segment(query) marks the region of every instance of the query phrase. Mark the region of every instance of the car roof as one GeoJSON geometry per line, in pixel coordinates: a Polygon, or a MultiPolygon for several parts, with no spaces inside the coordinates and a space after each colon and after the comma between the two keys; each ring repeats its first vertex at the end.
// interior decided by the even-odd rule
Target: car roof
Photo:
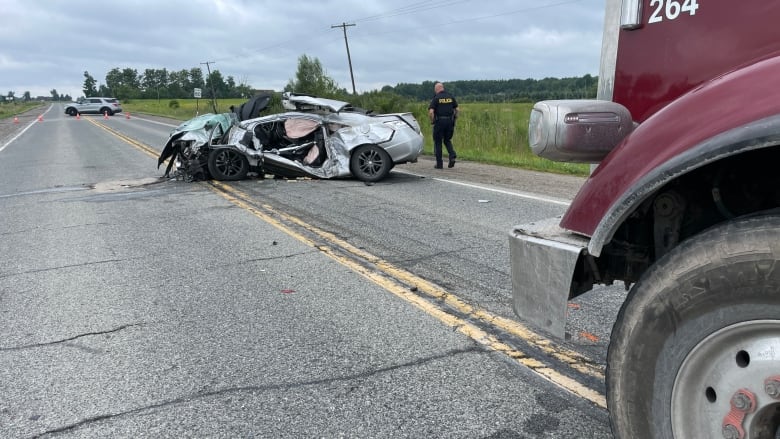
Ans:
{"type": "Polygon", "coordinates": [[[318,97],[309,95],[286,92],[282,96],[282,104],[285,109],[301,111],[318,111],[333,112],[337,113],[343,110],[349,110],[353,106],[346,102],[318,97]]]}

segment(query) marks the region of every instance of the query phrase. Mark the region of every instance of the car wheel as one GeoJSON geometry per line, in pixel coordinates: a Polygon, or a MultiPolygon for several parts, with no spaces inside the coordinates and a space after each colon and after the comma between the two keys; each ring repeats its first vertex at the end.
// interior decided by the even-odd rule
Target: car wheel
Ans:
{"type": "Polygon", "coordinates": [[[382,148],[376,145],[364,145],[357,148],[353,153],[351,157],[350,168],[352,173],[357,179],[367,182],[375,182],[381,180],[386,177],[393,165],[388,153],[382,148]]]}
{"type": "Polygon", "coordinates": [[[208,159],[208,169],[211,175],[217,180],[232,181],[239,180],[245,178],[249,169],[249,164],[245,156],[234,150],[226,148],[221,148],[210,151],[208,159]]]}
{"type": "Polygon", "coordinates": [[[100,111],[100,113],[105,115],[112,116],[114,114],[112,110],[108,108],[102,108],[100,111]]]}
{"type": "Polygon", "coordinates": [[[77,111],[76,109],[71,107],[66,110],[66,113],[70,116],[75,116],[77,115],[77,111]]]}
{"type": "Polygon", "coordinates": [[[684,242],[665,256],[646,272],[630,292],[618,315],[612,334],[607,361],[607,398],[613,432],[617,438],[780,438],[780,287],[780,216],[765,216],[739,219],[713,228],[684,242]]]}

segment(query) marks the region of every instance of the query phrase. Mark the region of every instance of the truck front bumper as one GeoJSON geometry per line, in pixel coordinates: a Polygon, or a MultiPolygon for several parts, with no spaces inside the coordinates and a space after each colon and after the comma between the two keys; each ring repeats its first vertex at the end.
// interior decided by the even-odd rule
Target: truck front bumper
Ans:
{"type": "Polygon", "coordinates": [[[529,224],[517,226],[510,233],[510,258],[513,293],[513,309],[520,318],[558,337],[563,337],[565,333],[567,302],[572,292],[573,278],[578,262],[587,251],[588,239],[559,228],[560,216],[529,224]]]}

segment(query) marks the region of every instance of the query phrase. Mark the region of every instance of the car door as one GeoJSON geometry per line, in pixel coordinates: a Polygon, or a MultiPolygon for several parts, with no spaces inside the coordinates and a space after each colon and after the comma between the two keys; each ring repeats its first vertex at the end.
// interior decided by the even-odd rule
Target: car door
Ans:
{"type": "Polygon", "coordinates": [[[98,113],[102,104],[102,100],[98,98],[90,98],[88,99],[87,108],[84,110],[93,113],[98,113]]]}
{"type": "Polygon", "coordinates": [[[313,115],[289,115],[259,124],[265,129],[254,129],[258,126],[251,127],[263,147],[263,167],[272,173],[287,176],[308,176],[316,178],[330,178],[343,175],[339,170],[330,154],[328,146],[329,139],[321,118],[313,115]],[[273,130],[266,129],[271,125],[275,126],[273,130]]]}

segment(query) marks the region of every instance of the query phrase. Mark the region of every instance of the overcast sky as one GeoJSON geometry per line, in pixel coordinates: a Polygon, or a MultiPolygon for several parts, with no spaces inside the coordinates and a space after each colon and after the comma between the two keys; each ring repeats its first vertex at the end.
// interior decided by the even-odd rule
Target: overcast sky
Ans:
{"type": "Polygon", "coordinates": [[[214,62],[210,67],[256,89],[281,90],[295,74],[298,58],[304,54],[319,59],[326,71],[343,89],[352,89],[343,29],[335,25],[355,24],[346,28],[357,92],[379,89],[385,85],[434,81],[560,77],[597,75],[605,0],[380,0],[0,0],[0,95],[12,91],[20,98],[27,90],[34,96],[50,96],[51,88],[75,98],[83,95],[84,71],[88,71],[100,84],[105,84],[105,74],[113,68],[135,68],[141,75],[146,68],[177,70],[201,67],[206,72],[205,62],[214,62]]]}

